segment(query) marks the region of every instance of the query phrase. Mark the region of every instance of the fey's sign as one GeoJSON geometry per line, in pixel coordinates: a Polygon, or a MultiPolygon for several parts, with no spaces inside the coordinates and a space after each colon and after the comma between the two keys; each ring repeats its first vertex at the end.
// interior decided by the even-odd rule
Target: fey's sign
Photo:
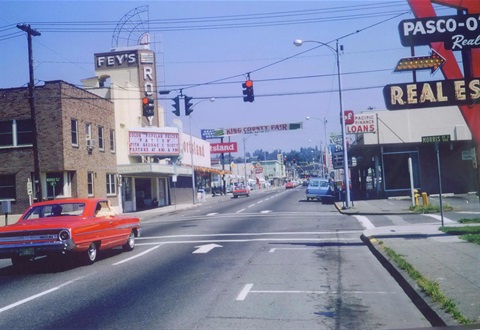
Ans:
{"type": "Polygon", "coordinates": [[[467,80],[461,79],[459,80],[454,80],[436,81],[416,83],[392,84],[385,86],[383,90],[384,99],[388,110],[399,110],[419,108],[464,105],[480,103],[480,79],[467,80]]]}
{"type": "Polygon", "coordinates": [[[407,47],[411,46],[428,45],[433,42],[445,42],[445,49],[458,50],[476,48],[480,48],[480,15],[461,15],[437,17],[431,17],[416,19],[412,19],[402,20],[399,25],[399,32],[402,45],[407,47]]]}

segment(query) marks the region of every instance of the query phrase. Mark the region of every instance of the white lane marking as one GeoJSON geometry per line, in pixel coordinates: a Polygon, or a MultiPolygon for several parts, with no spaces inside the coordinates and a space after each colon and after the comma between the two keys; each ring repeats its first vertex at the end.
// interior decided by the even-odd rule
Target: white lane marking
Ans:
{"type": "MultiPolygon", "coordinates": [[[[153,247],[149,249],[131,257],[125,259],[121,261],[117,262],[113,264],[115,266],[132,260],[142,256],[158,248],[164,244],[160,244],[156,243],[156,246],[153,247]]],[[[135,244],[138,245],[142,245],[140,244],[135,244]]]]}
{"type": "Polygon", "coordinates": [[[195,250],[191,253],[196,254],[204,254],[209,252],[213,249],[217,247],[223,247],[222,245],[212,244],[205,244],[207,245],[195,246],[196,250],[195,250]]]}
{"type": "Polygon", "coordinates": [[[265,210],[260,212],[262,214],[272,213],[271,212],[273,211],[269,210],[265,210]]]}
{"type": "MultiPolygon", "coordinates": [[[[255,293],[278,294],[329,294],[333,295],[338,294],[338,291],[329,291],[321,290],[323,291],[311,290],[252,290],[253,284],[249,283],[250,284],[246,284],[237,297],[235,301],[244,301],[249,293],[255,293]]],[[[363,294],[381,294],[379,295],[388,294],[397,294],[393,291],[368,291],[354,290],[350,291],[346,290],[342,290],[342,293],[363,294]]]]}
{"type": "Polygon", "coordinates": [[[256,205],[254,204],[249,205],[247,208],[250,208],[256,205]]]}
{"type": "Polygon", "coordinates": [[[269,251],[269,253],[273,253],[277,251],[278,250],[316,250],[319,248],[271,248],[269,251]]]}
{"type": "Polygon", "coordinates": [[[206,216],[213,216],[219,214],[217,213],[210,213],[206,214],[206,216]]]}
{"type": "Polygon", "coordinates": [[[33,300],[41,297],[48,294],[56,291],[62,288],[63,287],[73,283],[87,276],[83,276],[78,278],[64,283],[60,285],[32,296],[29,297],[9,305],[2,308],[0,308],[0,313],[4,312],[13,308],[21,305],[33,300]]]}
{"type": "MultiPolygon", "coordinates": [[[[337,242],[354,241],[361,241],[357,238],[346,239],[330,238],[286,238],[269,238],[235,239],[230,239],[206,240],[176,241],[172,241],[162,242],[162,244],[190,244],[213,243],[234,243],[257,242],[283,242],[287,241],[292,242],[318,242],[333,241],[337,242]]],[[[154,245],[160,244],[157,242],[150,243],[140,243],[135,245],[141,246],[145,246],[154,245]]]]}
{"type": "Polygon", "coordinates": [[[365,229],[372,229],[376,227],[370,222],[370,221],[367,217],[360,215],[354,215],[354,216],[360,223],[365,229]]]}
{"type": "Polygon", "coordinates": [[[331,232],[327,231],[321,232],[276,232],[254,233],[231,233],[217,234],[213,233],[211,234],[202,234],[180,235],[154,236],[150,237],[140,237],[136,238],[136,241],[141,240],[165,239],[172,238],[200,237],[221,237],[244,236],[258,236],[291,235],[328,235],[347,234],[351,234],[362,233],[362,230],[353,230],[351,231],[337,231],[331,232]]]}
{"type": "Polygon", "coordinates": [[[261,200],[256,203],[259,204],[263,202],[263,200],[261,200]]]}
{"type": "Polygon", "coordinates": [[[455,213],[468,214],[480,214],[480,212],[472,211],[459,211],[461,212],[457,212],[455,213]]]}
{"type": "Polygon", "coordinates": [[[246,284],[239,294],[236,299],[237,301],[241,301],[245,300],[246,297],[250,291],[253,286],[253,284],[246,284]]]}
{"type": "MultiPolygon", "coordinates": [[[[427,216],[435,219],[439,221],[441,221],[441,217],[440,215],[432,214],[424,214],[422,215],[427,216]]],[[[457,222],[452,220],[445,217],[444,218],[443,216],[444,222],[449,223],[457,223],[457,222]]]]}
{"type": "Polygon", "coordinates": [[[240,213],[244,211],[246,209],[242,209],[238,211],[235,213],[240,213]]]}

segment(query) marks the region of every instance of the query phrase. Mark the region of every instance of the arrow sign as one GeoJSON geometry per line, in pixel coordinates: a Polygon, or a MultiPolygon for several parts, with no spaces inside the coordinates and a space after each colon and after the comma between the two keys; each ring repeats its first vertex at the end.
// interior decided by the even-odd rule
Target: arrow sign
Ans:
{"type": "Polygon", "coordinates": [[[399,61],[396,66],[394,72],[407,71],[427,69],[431,69],[432,76],[437,70],[443,66],[446,61],[442,56],[432,49],[432,52],[430,56],[416,57],[404,58],[399,61]]]}
{"type": "Polygon", "coordinates": [[[202,253],[207,253],[213,249],[217,247],[223,247],[223,246],[215,244],[208,244],[206,245],[198,246],[194,247],[197,249],[192,252],[193,254],[202,253]]]}

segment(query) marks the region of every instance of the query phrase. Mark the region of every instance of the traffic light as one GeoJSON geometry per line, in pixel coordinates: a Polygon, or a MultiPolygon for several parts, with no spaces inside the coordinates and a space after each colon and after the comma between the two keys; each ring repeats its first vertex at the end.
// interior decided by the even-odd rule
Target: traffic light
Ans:
{"type": "Polygon", "coordinates": [[[244,97],[243,98],[244,102],[253,102],[254,100],[253,81],[249,79],[244,83],[242,83],[244,97]]]}
{"type": "Polygon", "coordinates": [[[176,97],[172,99],[175,103],[171,105],[175,108],[176,109],[172,111],[176,116],[180,116],[180,100],[179,96],[176,96],[176,97]]]}
{"type": "Polygon", "coordinates": [[[154,111],[155,107],[154,103],[154,99],[150,97],[145,97],[142,99],[143,111],[143,116],[148,117],[154,116],[154,111]]]}
{"type": "Polygon", "coordinates": [[[189,97],[185,95],[184,97],[185,107],[185,114],[186,116],[190,115],[193,111],[193,107],[192,109],[193,103],[189,102],[193,99],[193,97],[189,97]]]}

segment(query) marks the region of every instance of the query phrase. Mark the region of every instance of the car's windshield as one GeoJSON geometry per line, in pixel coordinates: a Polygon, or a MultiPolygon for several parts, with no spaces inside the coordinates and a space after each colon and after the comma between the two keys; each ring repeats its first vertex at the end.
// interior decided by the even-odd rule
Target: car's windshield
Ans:
{"type": "Polygon", "coordinates": [[[312,187],[328,187],[329,185],[328,181],[315,180],[311,180],[309,185],[312,187]]]}
{"type": "Polygon", "coordinates": [[[37,206],[32,207],[23,218],[23,220],[28,220],[49,217],[74,216],[82,216],[85,207],[85,203],[60,203],[56,204],[53,204],[37,206]]]}

